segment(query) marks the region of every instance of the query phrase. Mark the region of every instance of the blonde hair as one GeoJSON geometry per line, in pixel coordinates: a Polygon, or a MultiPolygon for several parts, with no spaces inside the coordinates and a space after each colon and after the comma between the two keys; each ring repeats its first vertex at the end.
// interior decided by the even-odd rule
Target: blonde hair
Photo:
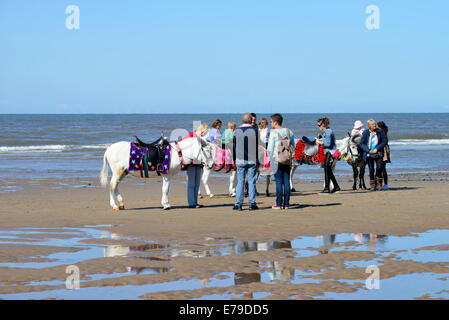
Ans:
{"type": "Polygon", "coordinates": [[[198,131],[200,130],[202,132],[207,133],[207,132],[209,129],[208,125],[206,123],[202,123],[195,131],[199,132],[198,131]]]}
{"type": "Polygon", "coordinates": [[[367,126],[369,130],[369,128],[371,123],[377,124],[375,123],[377,122],[373,119],[369,119],[367,122],[367,126]]]}
{"type": "Polygon", "coordinates": [[[228,129],[230,129],[234,128],[235,130],[236,126],[236,125],[234,121],[229,121],[228,124],[228,129]]]}
{"type": "Polygon", "coordinates": [[[268,123],[267,119],[265,118],[261,118],[261,120],[259,122],[259,129],[265,129],[267,127],[268,123]]]}

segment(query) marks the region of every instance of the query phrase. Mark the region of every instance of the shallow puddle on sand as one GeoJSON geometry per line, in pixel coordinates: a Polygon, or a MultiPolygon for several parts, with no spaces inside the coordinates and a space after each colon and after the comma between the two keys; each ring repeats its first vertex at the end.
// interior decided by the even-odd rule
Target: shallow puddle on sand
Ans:
{"type": "MultiPolygon", "coordinates": [[[[26,286],[37,286],[41,285],[54,286],[55,290],[9,294],[0,294],[1,299],[33,299],[52,298],[75,299],[136,299],[147,293],[192,290],[217,287],[232,287],[238,289],[240,284],[259,283],[266,285],[300,284],[318,284],[326,280],[316,277],[324,272],[331,271],[333,267],[324,267],[318,272],[306,272],[293,268],[284,266],[285,259],[293,258],[300,259],[339,251],[352,252],[372,252],[377,256],[372,260],[344,261],[346,269],[357,268],[365,268],[371,265],[377,265],[382,271],[383,259],[387,257],[399,260],[410,260],[421,263],[432,262],[449,262],[448,247],[440,247],[449,243],[449,230],[431,230],[423,233],[406,236],[393,236],[369,234],[344,234],[300,237],[290,240],[268,241],[235,241],[231,238],[216,238],[208,237],[202,242],[180,243],[176,241],[154,241],[124,238],[119,235],[95,228],[111,227],[109,224],[79,228],[25,228],[10,230],[0,230],[0,243],[32,245],[42,245],[79,248],[78,252],[59,252],[37,257],[48,259],[44,262],[30,262],[0,263],[0,267],[32,268],[36,269],[61,265],[68,265],[91,259],[114,257],[134,257],[159,262],[167,262],[167,267],[153,267],[131,266],[124,268],[122,272],[107,274],[82,274],[80,281],[81,290],[67,290],[63,281],[56,280],[27,282],[26,286]],[[259,271],[253,272],[221,272],[208,279],[187,278],[173,281],[138,285],[82,287],[90,281],[115,278],[133,275],[147,275],[177,271],[169,265],[171,260],[177,257],[200,258],[234,255],[238,256],[258,251],[271,251],[275,253],[281,253],[279,261],[267,261],[267,259],[255,259],[260,261],[252,261],[259,271]],[[109,245],[85,242],[93,239],[103,239],[135,241],[139,245],[109,245]]],[[[325,292],[318,298],[343,299],[410,299],[419,297],[442,298],[448,299],[449,280],[441,280],[449,277],[449,267],[447,273],[422,273],[402,274],[383,279],[381,270],[380,289],[367,290],[365,286],[366,278],[358,280],[338,279],[326,279],[337,281],[358,290],[351,293],[325,292]]],[[[232,292],[206,294],[194,299],[219,299],[248,298],[261,299],[272,295],[266,287],[262,291],[236,293],[232,292]]]]}

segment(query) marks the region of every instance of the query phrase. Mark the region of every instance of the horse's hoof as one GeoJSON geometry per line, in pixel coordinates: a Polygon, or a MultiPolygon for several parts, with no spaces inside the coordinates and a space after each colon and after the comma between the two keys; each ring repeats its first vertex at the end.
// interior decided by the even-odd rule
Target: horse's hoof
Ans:
{"type": "Polygon", "coordinates": [[[296,192],[296,190],[297,189],[293,188],[292,187],[291,192],[296,192]]]}
{"type": "Polygon", "coordinates": [[[122,206],[119,206],[119,210],[125,210],[125,206],[124,205],[120,205],[122,206]]]}
{"type": "Polygon", "coordinates": [[[266,197],[270,197],[270,193],[267,192],[266,195],[266,197]]]}
{"type": "Polygon", "coordinates": [[[167,210],[171,209],[171,206],[167,206],[163,208],[163,210],[167,210]]]}
{"type": "Polygon", "coordinates": [[[201,199],[203,199],[203,196],[201,195],[197,196],[201,199]]]}
{"type": "Polygon", "coordinates": [[[113,210],[115,211],[119,211],[119,208],[118,207],[114,207],[113,210]]]}
{"type": "Polygon", "coordinates": [[[212,198],[214,197],[214,194],[210,194],[209,197],[212,198]]]}

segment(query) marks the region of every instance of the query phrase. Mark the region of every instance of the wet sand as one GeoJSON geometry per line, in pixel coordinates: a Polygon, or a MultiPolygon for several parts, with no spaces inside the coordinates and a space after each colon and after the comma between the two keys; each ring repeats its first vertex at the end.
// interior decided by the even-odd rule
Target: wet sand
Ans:
{"type": "MultiPolygon", "coordinates": [[[[449,183],[445,181],[409,181],[391,178],[390,190],[381,192],[353,191],[349,179],[341,182],[342,192],[326,196],[318,195],[323,183],[297,181],[289,210],[275,211],[270,208],[274,203],[274,182],[271,186],[272,197],[265,197],[263,184],[257,184],[260,195],[257,199],[260,211],[232,211],[234,199],[227,196],[227,178],[211,178],[210,183],[214,198],[204,197],[198,201],[205,206],[199,209],[187,209],[185,177],[179,176],[171,186],[169,198],[172,209],[164,212],[161,207],[161,178],[143,182],[135,177],[119,185],[127,209],[116,212],[109,206],[109,196],[107,190],[99,187],[97,181],[83,178],[79,187],[54,189],[55,180],[40,181],[38,185],[30,186],[23,180],[21,191],[1,194],[0,229],[6,231],[29,227],[42,229],[40,234],[27,236],[23,244],[11,243],[15,238],[4,233],[0,247],[0,297],[7,298],[7,294],[43,291],[58,288],[65,291],[66,267],[69,263],[40,268],[8,267],[7,263],[42,262],[52,261],[50,253],[80,251],[79,247],[43,245],[33,247],[33,240],[44,238],[71,238],[64,228],[79,228],[93,226],[108,233],[108,237],[84,239],[80,243],[104,246],[143,246],[150,241],[177,243],[177,248],[185,254],[172,254],[168,259],[156,258],[158,250],[149,255],[127,254],[113,253],[76,262],[81,274],[83,298],[95,297],[95,287],[113,292],[112,288],[123,285],[123,298],[169,299],[186,298],[292,298],[297,299],[324,298],[326,292],[349,293],[362,289],[367,275],[364,267],[347,268],[347,261],[369,261],[381,257],[370,249],[333,251],[331,245],[311,256],[295,256],[289,248],[264,251],[258,250],[239,255],[230,254],[226,255],[202,254],[205,248],[220,247],[222,239],[248,242],[281,241],[298,237],[348,233],[399,236],[439,229],[449,229],[449,183]],[[269,283],[257,279],[266,267],[260,266],[272,260],[281,266],[277,270],[288,277],[292,270],[299,272],[313,272],[304,283],[288,283],[282,280],[269,283]],[[191,279],[195,281],[187,290],[178,289],[161,291],[151,285],[178,281],[191,279]],[[154,270],[148,274],[124,273],[131,265],[138,270],[154,270]],[[132,297],[126,296],[125,291],[138,286],[142,289],[132,297]],[[57,281],[50,285],[38,281],[57,281]],[[94,274],[109,275],[95,279],[94,274]],[[197,287],[198,282],[212,285],[197,287]]],[[[391,256],[382,256],[382,280],[402,275],[431,273],[438,274],[448,288],[449,258],[445,261],[423,262],[391,256]]],[[[447,252],[448,246],[441,242],[438,246],[420,245],[413,249],[447,252]]],[[[427,299],[434,296],[424,294],[413,298],[427,299]]],[[[34,298],[30,295],[17,298],[34,298]]],[[[353,246],[352,242],[344,245],[353,246]]],[[[165,253],[163,245],[160,250],[165,253]]]]}

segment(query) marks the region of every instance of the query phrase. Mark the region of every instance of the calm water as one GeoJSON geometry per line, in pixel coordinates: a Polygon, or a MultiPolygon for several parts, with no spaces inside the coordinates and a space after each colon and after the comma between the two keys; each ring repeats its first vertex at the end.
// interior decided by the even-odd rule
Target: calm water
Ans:
{"type": "MultiPolygon", "coordinates": [[[[227,122],[231,120],[240,123],[241,114],[133,114],[95,115],[0,115],[0,178],[30,178],[35,179],[48,178],[97,177],[102,165],[102,156],[108,145],[121,140],[130,141],[137,135],[145,141],[151,141],[159,137],[161,133],[169,137],[174,129],[192,130],[193,121],[201,121],[210,125],[217,118],[222,120],[225,128],[227,122]]],[[[336,134],[337,140],[342,138],[351,130],[355,119],[364,122],[372,117],[378,121],[384,121],[390,128],[389,136],[392,153],[392,163],[388,165],[389,172],[447,172],[449,167],[449,113],[443,114],[377,114],[373,115],[363,114],[330,114],[331,126],[336,134]]],[[[313,138],[319,133],[316,126],[316,118],[323,116],[319,114],[285,114],[285,125],[293,130],[296,138],[306,136],[313,138]]],[[[304,166],[297,170],[297,175],[308,178],[320,178],[322,174],[318,167],[304,166]]],[[[338,162],[337,175],[350,175],[350,168],[345,162],[338,162]]],[[[8,185],[2,189],[14,191],[14,186],[8,185]]],[[[258,120],[262,117],[270,118],[268,114],[258,114],[258,120]]]]}
{"type": "MultiPolygon", "coordinates": [[[[443,248],[447,244],[448,230],[433,230],[407,236],[353,233],[304,236],[274,241],[238,241],[232,238],[207,238],[184,243],[178,241],[133,239],[98,228],[110,225],[76,228],[25,228],[0,230],[0,244],[5,244],[61,247],[61,251],[41,256],[44,261],[8,262],[0,263],[0,268],[26,268],[32,270],[57,266],[65,266],[95,259],[121,257],[132,264],[115,268],[115,273],[91,273],[83,271],[79,290],[67,290],[63,280],[43,281],[38,277],[24,284],[31,292],[8,294],[1,290],[7,288],[7,284],[0,284],[0,299],[42,299],[47,297],[70,299],[136,299],[147,293],[220,287],[234,287],[237,291],[240,284],[261,283],[271,285],[299,285],[308,283],[319,284],[326,280],[326,275],[350,288],[362,285],[355,292],[339,293],[329,290],[319,297],[335,299],[412,299],[427,294],[431,297],[449,299],[447,281],[449,269],[437,268],[419,272],[398,268],[394,274],[384,272],[386,264],[405,262],[421,264],[430,263],[440,263],[443,267],[448,261],[448,252],[443,248]],[[199,260],[197,267],[199,271],[210,267],[201,263],[203,258],[214,257],[218,266],[214,276],[208,277],[206,282],[191,276],[180,279],[172,261],[178,257],[199,260]],[[113,285],[86,287],[87,282],[105,279],[114,279],[136,275],[152,275],[166,272],[169,280],[147,284],[111,286],[113,285]],[[308,262],[309,267],[295,268],[289,264],[289,260],[303,261],[319,255],[329,255],[329,260],[343,262],[348,275],[354,273],[355,277],[341,278],[332,274],[336,267],[320,263],[320,271],[315,270],[316,264],[308,262]],[[271,255],[263,255],[259,259],[255,257],[250,261],[252,272],[227,272],[229,265],[218,263],[222,257],[231,255],[243,257],[250,253],[270,251],[271,255]],[[356,272],[357,267],[363,270],[372,265],[378,266],[380,282],[378,289],[368,290],[365,285],[368,274],[361,277],[356,272]],[[95,239],[127,240],[127,245],[96,243],[95,239]],[[344,252],[352,253],[352,257],[346,260],[332,255],[344,252]],[[373,253],[372,257],[357,257],[357,253],[373,253]],[[39,291],[33,286],[48,285],[46,291],[39,291]],[[74,252],[65,252],[66,246],[80,249],[74,252]],[[158,265],[148,266],[147,261],[158,261],[158,265]],[[137,245],[128,245],[134,241],[137,245]]],[[[243,296],[227,290],[226,292],[203,296],[199,299],[229,299],[243,296]]],[[[250,298],[259,299],[269,295],[277,289],[270,286],[261,291],[250,292],[250,298]]],[[[118,260],[108,260],[113,266],[118,260]]]]}

